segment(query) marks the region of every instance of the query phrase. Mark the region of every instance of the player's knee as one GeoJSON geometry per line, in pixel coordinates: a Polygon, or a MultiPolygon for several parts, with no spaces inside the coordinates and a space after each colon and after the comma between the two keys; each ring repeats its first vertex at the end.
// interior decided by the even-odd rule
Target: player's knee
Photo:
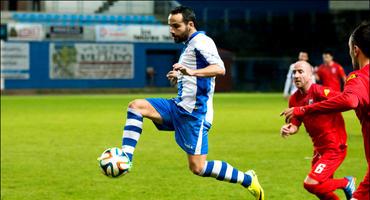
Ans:
{"type": "Polygon", "coordinates": [[[201,175],[202,171],[203,171],[203,166],[205,166],[200,164],[194,163],[190,163],[189,166],[190,171],[194,174],[197,175],[201,175]]]}
{"type": "Polygon", "coordinates": [[[128,108],[136,110],[140,110],[143,106],[143,100],[139,99],[137,99],[132,101],[128,104],[128,108]]]}
{"type": "Polygon", "coordinates": [[[202,171],[202,168],[196,167],[190,167],[191,172],[196,175],[200,175],[202,171]]]}
{"type": "Polygon", "coordinates": [[[323,187],[322,189],[321,184],[317,184],[319,183],[313,184],[304,182],[304,188],[309,192],[316,195],[320,195],[324,193],[323,189],[322,191],[323,187]]]}
{"type": "Polygon", "coordinates": [[[303,183],[305,189],[309,192],[315,194],[317,191],[317,184],[309,184],[305,182],[304,181],[304,185],[303,183]]]}

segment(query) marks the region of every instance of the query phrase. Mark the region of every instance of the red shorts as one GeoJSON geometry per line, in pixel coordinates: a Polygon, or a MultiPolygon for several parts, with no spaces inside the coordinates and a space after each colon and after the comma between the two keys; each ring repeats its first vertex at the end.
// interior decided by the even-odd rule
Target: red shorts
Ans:
{"type": "Polygon", "coordinates": [[[362,181],[357,189],[353,195],[353,198],[356,198],[358,200],[369,200],[370,198],[370,181],[369,168],[368,166],[367,172],[363,181],[362,181]]]}
{"type": "Polygon", "coordinates": [[[313,179],[321,183],[325,182],[329,179],[333,178],[334,173],[341,164],[345,158],[346,156],[346,149],[339,150],[334,150],[330,149],[330,150],[321,151],[321,154],[315,150],[314,155],[312,162],[312,168],[308,176],[313,179]]]}

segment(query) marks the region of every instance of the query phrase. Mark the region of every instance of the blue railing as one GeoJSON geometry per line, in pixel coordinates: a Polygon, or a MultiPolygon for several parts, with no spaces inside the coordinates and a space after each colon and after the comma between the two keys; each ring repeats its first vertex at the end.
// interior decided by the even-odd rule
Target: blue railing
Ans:
{"type": "Polygon", "coordinates": [[[79,24],[83,25],[88,24],[161,24],[153,15],[106,15],[96,14],[98,15],[92,14],[67,14],[45,13],[22,13],[16,12],[18,13],[12,13],[12,19],[13,19],[19,22],[36,23],[59,24],[66,24],[64,25],[73,24],[79,24]]]}

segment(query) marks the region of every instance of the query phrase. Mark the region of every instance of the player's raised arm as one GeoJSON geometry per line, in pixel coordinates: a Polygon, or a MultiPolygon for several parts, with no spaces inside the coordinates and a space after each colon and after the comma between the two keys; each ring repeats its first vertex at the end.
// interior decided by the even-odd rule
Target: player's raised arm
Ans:
{"type": "Polygon", "coordinates": [[[319,112],[323,113],[340,112],[348,111],[357,107],[359,103],[358,95],[362,90],[361,85],[361,81],[354,78],[352,79],[348,78],[344,92],[340,94],[328,99],[328,100],[301,107],[294,107],[285,109],[282,114],[286,117],[287,121],[289,121],[295,117],[300,117],[306,114],[319,112]]]}

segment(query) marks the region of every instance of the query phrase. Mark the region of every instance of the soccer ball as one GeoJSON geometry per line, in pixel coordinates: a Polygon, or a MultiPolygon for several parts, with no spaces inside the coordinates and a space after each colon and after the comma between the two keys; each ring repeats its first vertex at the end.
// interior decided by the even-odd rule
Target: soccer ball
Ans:
{"type": "Polygon", "coordinates": [[[119,177],[127,173],[130,169],[132,165],[131,162],[125,152],[123,152],[120,148],[114,147],[105,150],[98,159],[100,168],[101,168],[103,174],[104,174],[109,177],[119,177]]]}

